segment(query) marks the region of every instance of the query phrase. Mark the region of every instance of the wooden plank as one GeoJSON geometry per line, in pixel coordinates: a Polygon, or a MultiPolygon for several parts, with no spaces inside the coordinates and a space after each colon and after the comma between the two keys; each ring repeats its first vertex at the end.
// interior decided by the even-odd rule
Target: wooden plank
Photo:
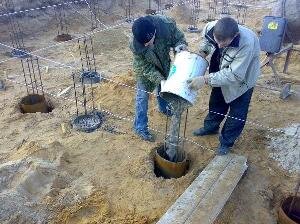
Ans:
{"type": "Polygon", "coordinates": [[[247,161],[245,157],[230,154],[225,156],[216,156],[185,191],[168,210],[156,224],[173,224],[194,223],[201,224],[206,222],[200,222],[198,214],[201,210],[201,206],[209,206],[205,213],[208,215],[208,220],[214,219],[219,213],[226,202],[244,172],[247,168],[246,161],[247,161]],[[216,193],[221,197],[223,193],[215,192],[216,190],[223,192],[224,196],[224,200],[217,199],[210,203],[205,200],[211,200],[211,197],[216,193]],[[217,209],[216,211],[207,211],[212,208],[217,209]],[[217,202],[217,205],[213,204],[217,202]]]}
{"type": "Polygon", "coordinates": [[[214,184],[209,190],[205,196],[196,207],[193,212],[189,218],[185,223],[188,224],[206,224],[213,223],[221,211],[224,206],[247,168],[246,162],[246,158],[238,157],[234,157],[230,162],[224,171],[219,177],[214,184]]]}

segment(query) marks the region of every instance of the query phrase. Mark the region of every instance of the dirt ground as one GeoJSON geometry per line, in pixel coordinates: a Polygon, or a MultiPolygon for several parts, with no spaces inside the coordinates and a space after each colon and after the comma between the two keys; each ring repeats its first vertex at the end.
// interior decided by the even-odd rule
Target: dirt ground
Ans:
{"type": "MultiPolygon", "coordinates": [[[[132,131],[132,121],[134,114],[134,91],[135,80],[131,68],[132,55],[128,47],[129,24],[124,24],[106,31],[98,32],[94,35],[94,49],[98,71],[102,71],[106,79],[93,87],[93,91],[96,109],[107,111],[103,127],[92,133],[79,132],[72,129],[70,122],[76,115],[73,89],[59,96],[61,91],[73,85],[71,75],[73,70],[78,80],[78,71],[81,67],[77,42],[73,41],[35,52],[39,58],[46,97],[55,108],[49,113],[22,114],[18,106],[20,99],[27,95],[19,59],[12,59],[7,62],[10,49],[2,46],[0,50],[0,68],[0,79],[5,81],[6,90],[0,92],[0,223],[92,223],[135,224],[155,223],[199,174],[214,156],[218,141],[218,136],[199,138],[192,136],[192,131],[200,127],[207,112],[210,88],[206,87],[200,91],[197,103],[189,109],[186,135],[189,140],[184,144],[191,162],[188,173],[183,177],[176,179],[157,178],[154,173],[153,160],[153,150],[164,138],[166,118],[157,111],[155,95],[150,96],[149,124],[157,138],[156,143],[148,143],[140,140],[132,131]],[[73,66],[74,70],[64,65],[73,66]]],[[[233,149],[233,153],[248,157],[248,170],[234,191],[215,223],[220,224],[247,224],[254,223],[271,224],[276,223],[278,207],[282,199],[294,192],[300,165],[300,135],[298,130],[300,122],[300,103],[299,52],[293,52],[289,68],[288,74],[279,73],[283,83],[290,82],[296,93],[285,100],[280,99],[278,92],[260,88],[255,88],[250,108],[247,125],[233,149]],[[292,126],[298,127],[291,138],[278,131],[292,126]],[[286,162],[291,164],[288,168],[281,165],[286,162]],[[296,144],[288,144],[292,139],[296,144]],[[281,152],[286,149],[286,153],[281,152]]],[[[56,34],[56,29],[50,12],[47,16],[19,19],[24,27],[25,47],[34,51],[57,43],[53,41],[56,34]]],[[[185,32],[189,21],[185,16],[189,9],[185,7],[177,7],[166,13],[175,18],[180,28],[184,31],[189,44],[189,49],[196,52],[200,39],[199,34],[185,32]]],[[[74,38],[89,30],[87,21],[78,14],[70,13],[70,32],[74,38]]],[[[261,18],[269,13],[268,8],[251,8],[245,23],[257,31],[261,25],[261,18]]],[[[264,67],[258,84],[274,87],[274,80],[270,68],[264,67]]],[[[9,37],[4,25],[1,25],[0,42],[9,45],[9,37]]],[[[284,56],[275,61],[279,71],[283,70],[284,56]]],[[[113,24],[109,18],[105,17],[106,24],[113,24]]],[[[86,14],[86,9],[82,9],[81,13],[86,14]]],[[[204,22],[199,22],[199,27],[203,26],[204,22]]],[[[81,106],[79,113],[84,112],[81,106]]],[[[76,88],[80,89],[79,82],[76,88]]]]}

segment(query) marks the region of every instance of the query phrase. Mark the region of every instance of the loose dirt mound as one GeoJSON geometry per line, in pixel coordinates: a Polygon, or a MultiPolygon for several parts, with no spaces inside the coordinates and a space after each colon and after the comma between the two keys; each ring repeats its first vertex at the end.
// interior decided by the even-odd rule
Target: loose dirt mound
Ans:
{"type": "Polygon", "coordinates": [[[288,171],[289,173],[293,173],[300,172],[300,124],[294,124],[290,126],[282,129],[280,130],[284,132],[282,134],[278,134],[278,136],[268,136],[270,140],[269,147],[270,151],[270,158],[276,160],[283,169],[288,171]]]}
{"type": "Polygon", "coordinates": [[[7,162],[1,164],[0,169],[1,176],[0,195],[0,221],[3,222],[9,220],[11,221],[20,219],[29,223],[41,222],[49,216],[49,211],[47,210],[47,206],[37,206],[42,203],[44,198],[53,193],[53,192],[58,184],[60,188],[64,188],[71,176],[64,172],[63,171],[62,166],[66,156],[62,149],[63,147],[58,143],[54,143],[48,148],[43,148],[35,142],[29,142],[21,147],[9,157],[8,156],[7,162]]]}

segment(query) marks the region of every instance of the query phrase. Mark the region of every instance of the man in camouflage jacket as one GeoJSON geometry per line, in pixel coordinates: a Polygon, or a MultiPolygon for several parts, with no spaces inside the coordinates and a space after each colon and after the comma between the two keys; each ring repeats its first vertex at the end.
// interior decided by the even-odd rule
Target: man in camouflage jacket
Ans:
{"type": "Polygon", "coordinates": [[[148,129],[148,117],[147,117],[149,93],[157,89],[157,95],[158,107],[161,112],[167,115],[171,115],[167,107],[167,102],[160,97],[159,94],[161,86],[160,85],[161,81],[167,79],[169,73],[171,60],[170,57],[170,51],[172,47],[176,53],[186,49],[187,44],[183,33],[178,29],[174,20],[165,16],[157,15],[152,15],[139,18],[134,23],[132,27],[133,39],[130,44],[130,48],[132,51],[134,56],[133,67],[136,77],[137,84],[136,85],[137,89],[136,94],[135,113],[134,130],[143,140],[150,141],[155,141],[148,129]]]}

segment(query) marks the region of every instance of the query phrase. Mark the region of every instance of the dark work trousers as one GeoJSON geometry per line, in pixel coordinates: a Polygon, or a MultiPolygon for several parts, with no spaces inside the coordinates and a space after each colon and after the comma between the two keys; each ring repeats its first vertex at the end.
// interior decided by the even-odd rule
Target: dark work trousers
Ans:
{"type": "Polygon", "coordinates": [[[235,141],[239,136],[244,128],[245,122],[247,118],[248,110],[252,95],[253,91],[253,88],[250,89],[242,95],[230,103],[226,103],[225,101],[220,87],[213,87],[211,93],[209,103],[209,112],[204,121],[204,129],[210,131],[215,131],[219,129],[219,127],[225,116],[214,113],[215,112],[220,113],[226,115],[229,109],[228,116],[224,124],[219,138],[220,144],[225,146],[232,147],[235,141]],[[241,120],[235,119],[236,118],[242,119],[241,120]],[[234,118],[229,118],[233,116],[234,118]]]}

